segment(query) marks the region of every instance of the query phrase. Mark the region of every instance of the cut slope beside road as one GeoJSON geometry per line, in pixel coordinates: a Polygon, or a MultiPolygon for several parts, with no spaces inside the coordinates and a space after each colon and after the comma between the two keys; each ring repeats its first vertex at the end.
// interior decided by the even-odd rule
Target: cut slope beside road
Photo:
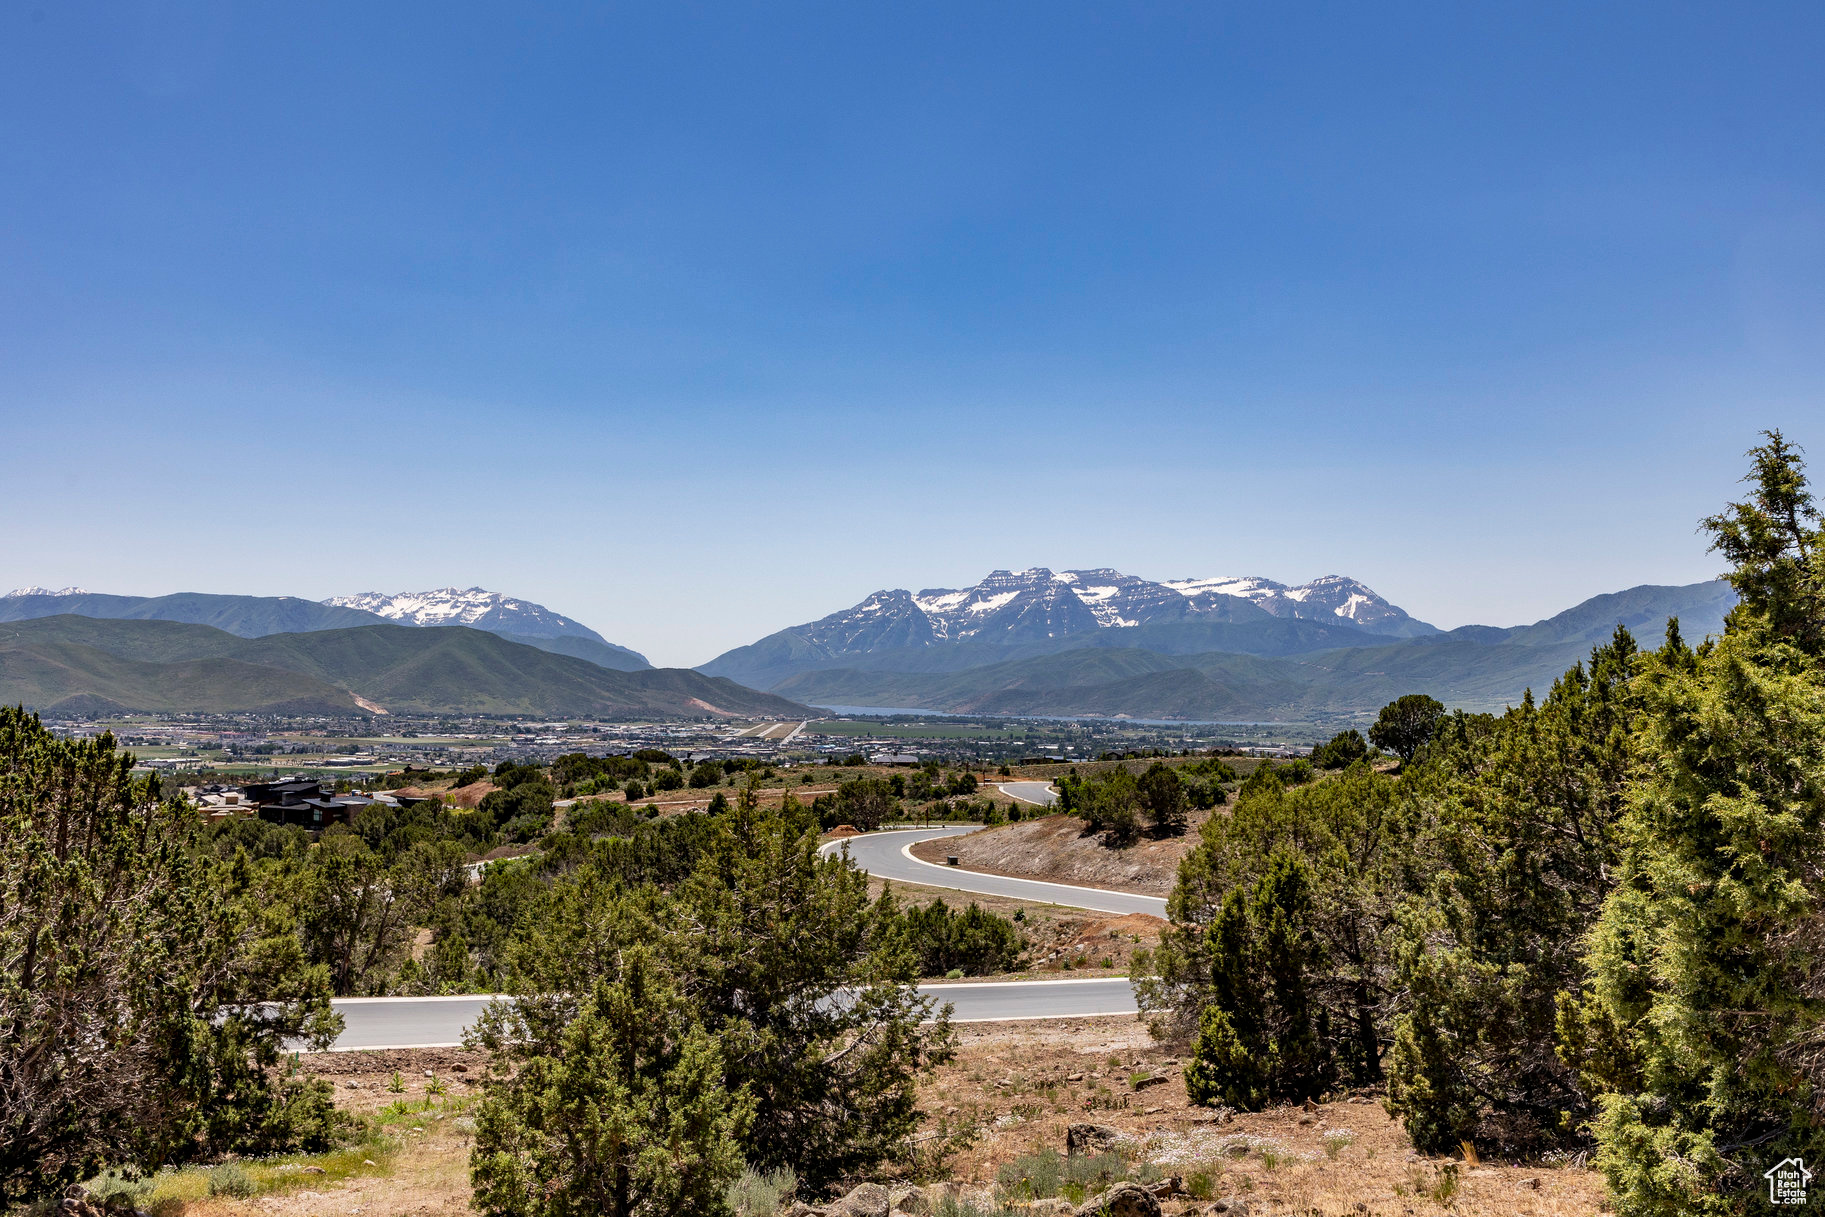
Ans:
{"type": "Polygon", "coordinates": [[[1166,902],[1162,897],[986,873],[937,864],[917,857],[910,851],[914,844],[981,831],[973,824],[940,828],[888,831],[847,838],[821,847],[825,851],[845,850],[857,865],[875,877],[960,891],[1022,899],[1118,914],[1143,913],[1164,918],[1166,902]]]}

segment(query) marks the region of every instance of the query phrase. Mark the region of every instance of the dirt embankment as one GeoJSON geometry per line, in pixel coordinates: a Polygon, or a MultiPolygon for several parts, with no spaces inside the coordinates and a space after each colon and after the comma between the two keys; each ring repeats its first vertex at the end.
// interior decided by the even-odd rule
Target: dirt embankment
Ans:
{"type": "Polygon", "coordinates": [[[911,847],[915,857],[943,865],[947,856],[957,856],[961,867],[988,873],[1135,892],[1158,897],[1171,894],[1180,861],[1198,844],[1197,826],[1209,813],[1196,813],[1192,825],[1183,836],[1141,840],[1122,849],[1105,845],[1101,836],[1085,834],[1082,821],[1062,814],[1011,824],[961,836],[924,841],[911,847]]]}

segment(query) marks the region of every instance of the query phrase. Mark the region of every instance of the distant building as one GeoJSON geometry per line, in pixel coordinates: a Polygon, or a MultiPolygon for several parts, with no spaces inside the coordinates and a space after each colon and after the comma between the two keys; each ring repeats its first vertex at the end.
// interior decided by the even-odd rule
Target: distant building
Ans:
{"type": "Polygon", "coordinates": [[[898,765],[917,766],[921,764],[921,759],[918,755],[909,753],[878,753],[870,755],[867,759],[870,764],[883,766],[898,765]]]}
{"type": "Polygon", "coordinates": [[[262,819],[272,823],[296,825],[312,829],[320,829],[334,823],[347,823],[363,808],[377,801],[367,796],[351,794],[336,795],[318,779],[291,778],[270,782],[252,784],[241,789],[243,798],[254,806],[262,819]]]}

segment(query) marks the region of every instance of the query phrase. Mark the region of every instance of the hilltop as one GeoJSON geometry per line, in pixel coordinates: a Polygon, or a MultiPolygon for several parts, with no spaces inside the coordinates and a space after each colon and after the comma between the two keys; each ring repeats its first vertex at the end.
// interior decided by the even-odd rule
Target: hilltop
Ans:
{"type": "Polygon", "coordinates": [[[168,713],[255,712],[275,714],[393,712],[612,718],[701,717],[708,715],[803,716],[810,711],[794,702],[686,669],[616,671],[461,626],[427,629],[385,624],[244,638],[213,627],[165,621],[111,620],[65,615],[0,625],[0,701],[60,713],[159,712],[168,713]]]}
{"type": "Polygon", "coordinates": [[[420,627],[467,626],[546,651],[586,659],[602,667],[632,671],[652,666],[641,653],[609,642],[591,628],[541,605],[476,587],[390,595],[372,592],[317,601],[287,596],[226,595],[188,592],[155,597],[98,594],[76,586],[55,590],[29,586],[0,596],[0,622],[26,620],[67,614],[100,619],[156,620],[205,625],[245,638],[386,624],[420,627]]]}

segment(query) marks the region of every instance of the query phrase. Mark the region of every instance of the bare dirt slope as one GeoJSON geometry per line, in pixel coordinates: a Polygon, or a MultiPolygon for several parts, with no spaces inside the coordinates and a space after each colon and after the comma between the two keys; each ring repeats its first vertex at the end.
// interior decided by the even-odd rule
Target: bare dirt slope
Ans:
{"type": "Polygon", "coordinates": [[[941,865],[949,854],[959,857],[961,867],[989,873],[1120,890],[1163,897],[1171,893],[1179,863],[1198,843],[1197,827],[1209,813],[1195,813],[1192,826],[1183,836],[1158,839],[1145,838],[1126,848],[1110,848],[1097,835],[1085,835],[1080,819],[1059,814],[988,829],[975,833],[923,842],[911,847],[915,856],[941,865]]]}
{"type": "MultiPolygon", "coordinates": [[[[1188,1105],[1179,1053],[1154,1042],[1133,1017],[965,1025],[961,1030],[956,1060],[921,1088],[920,1103],[938,1119],[975,1121],[980,1137],[948,1163],[951,1179],[981,1188],[994,1182],[998,1169],[1026,1152],[1064,1149],[1067,1126],[1088,1121],[1115,1129],[1131,1153],[1189,1181],[1196,1174],[1213,1195],[1247,1198],[1253,1213],[1323,1215],[1572,1217],[1599,1214],[1604,1203],[1600,1177],[1587,1169],[1477,1164],[1416,1154],[1401,1127],[1372,1095],[1304,1107],[1289,1105],[1227,1118],[1188,1105]]],[[[1165,1205],[1168,1213],[1205,1213],[1202,1203],[1181,1199],[1165,1205]]]]}

